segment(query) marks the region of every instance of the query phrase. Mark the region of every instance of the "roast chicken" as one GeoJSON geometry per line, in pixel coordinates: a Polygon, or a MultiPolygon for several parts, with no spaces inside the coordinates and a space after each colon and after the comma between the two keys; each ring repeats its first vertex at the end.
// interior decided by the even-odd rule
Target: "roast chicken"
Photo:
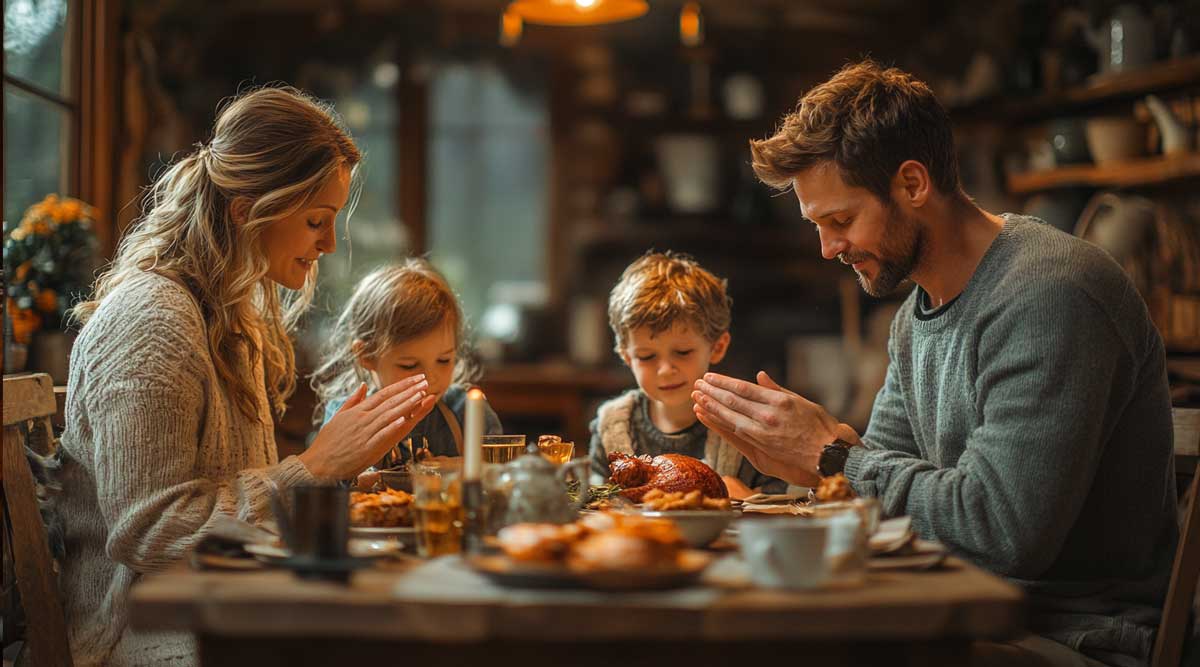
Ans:
{"type": "Polygon", "coordinates": [[[710,467],[698,459],[680,454],[665,454],[652,457],[647,455],[632,456],[614,452],[609,454],[610,480],[623,488],[621,495],[638,504],[647,492],[653,489],[669,492],[698,490],[705,496],[711,498],[728,498],[728,491],[721,477],[710,467]]]}

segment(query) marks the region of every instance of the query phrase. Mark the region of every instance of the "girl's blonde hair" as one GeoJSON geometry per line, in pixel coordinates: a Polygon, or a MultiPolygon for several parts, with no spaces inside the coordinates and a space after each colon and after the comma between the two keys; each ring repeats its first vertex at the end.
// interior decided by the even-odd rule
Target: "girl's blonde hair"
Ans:
{"type": "Polygon", "coordinates": [[[210,141],[168,168],[146,192],[143,203],[144,214],[126,233],[111,264],[95,285],[93,300],[78,304],[72,314],[84,325],[107,295],[142,272],[152,272],[179,282],[195,296],[207,326],[209,348],[217,374],[243,415],[256,416],[255,385],[261,380],[241,365],[244,345],[252,364],[261,353],[269,399],[275,412],[281,415],[295,386],[295,355],[289,335],[311,301],[317,270],[315,262],[303,289],[282,295],[277,285],[267,277],[268,258],[260,246],[260,235],[270,225],[297,212],[344,167],[354,173],[362,156],[333,107],[291,87],[271,87],[249,91],[228,102],[219,112],[210,141]],[[235,223],[230,210],[236,198],[251,203],[244,223],[235,223]]]}
{"type": "Polygon", "coordinates": [[[410,258],[400,264],[383,267],[370,273],[359,282],[339,318],[321,364],[312,377],[312,387],[319,398],[313,420],[319,424],[323,417],[325,406],[330,401],[349,396],[364,382],[374,384],[358,363],[359,357],[376,358],[395,345],[411,340],[443,326],[450,326],[454,332],[457,359],[453,383],[466,383],[474,379],[475,369],[466,334],[466,322],[457,298],[444,277],[426,259],[410,258]]]}

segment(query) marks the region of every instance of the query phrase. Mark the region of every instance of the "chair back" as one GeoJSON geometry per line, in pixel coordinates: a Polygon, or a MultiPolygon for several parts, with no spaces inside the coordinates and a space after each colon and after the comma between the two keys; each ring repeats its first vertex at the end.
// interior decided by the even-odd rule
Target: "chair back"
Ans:
{"type": "Polygon", "coordinates": [[[1197,496],[1200,491],[1200,470],[1198,468],[1185,495],[1183,505],[1182,526],[1163,612],[1153,650],[1151,663],[1153,667],[1177,667],[1181,662],[1184,647],[1190,631],[1190,619],[1197,582],[1200,577],[1200,515],[1197,511],[1198,500],[1197,496]]]}
{"type": "Polygon", "coordinates": [[[3,377],[3,434],[0,467],[5,518],[10,527],[14,576],[28,623],[25,651],[34,667],[71,667],[72,663],[64,613],[45,526],[40,513],[35,482],[25,452],[27,446],[42,455],[50,455],[55,445],[50,419],[56,411],[54,388],[50,375],[41,373],[3,377]]]}

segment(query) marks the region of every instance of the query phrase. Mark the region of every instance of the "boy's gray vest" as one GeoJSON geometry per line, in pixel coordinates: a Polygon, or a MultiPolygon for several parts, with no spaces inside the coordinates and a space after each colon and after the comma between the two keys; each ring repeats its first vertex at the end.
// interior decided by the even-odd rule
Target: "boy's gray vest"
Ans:
{"type": "MultiPolygon", "coordinates": [[[[598,431],[606,453],[620,452],[631,456],[635,454],[631,437],[630,421],[636,398],[640,390],[634,389],[604,403],[598,410],[598,431]]],[[[703,461],[721,476],[737,477],[743,458],[742,454],[712,429],[708,429],[705,444],[703,461]]]]}

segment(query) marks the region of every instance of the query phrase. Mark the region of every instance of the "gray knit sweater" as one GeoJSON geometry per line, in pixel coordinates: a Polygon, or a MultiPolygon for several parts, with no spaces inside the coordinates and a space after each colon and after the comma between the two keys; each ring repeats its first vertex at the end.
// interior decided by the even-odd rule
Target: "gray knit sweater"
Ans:
{"type": "MultiPolygon", "coordinates": [[[[169,279],[148,273],[122,284],[104,300],[78,337],[72,353],[62,448],[67,458],[63,472],[63,494],[58,501],[66,532],[66,558],[60,573],[72,651],[76,666],[194,664],[196,651],[187,636],[133,633],[128,628],[129,591],[142,574],[161,570],[179,561],[204,537],[214,517],[222,513],[253,522],[271,517],[266,484],[270,478],[282,487],[317,481],[296,457],[277,462],[272,419],[264,382],[257,383],[257,414],[251,419],[241,413],[227,395],[214,369],[199,306],[186,289],[169,279]]],[[[259,380],[265,378],[261,362],[249,364],[243,366],[259,380]]]]}
{"type": "Polygon", "coordinates": [[[891,362],[861,448],[853,448],[845,470],[857,492],[879,497],[887,515],[909,514],[921,536],[942,541],[961,556],[1023,585],[1031,597],[1031,629],[1112,665],[1137,665],[1147,660],[1178,537],[1170,409],[1162,341],[1130,280],[1101,249],[1029,218],[1007,215],[1005,224],[957,301],[929,315],[920,312],[921,289],[914,290],[894,321],[889,346],[891,362]]]}

